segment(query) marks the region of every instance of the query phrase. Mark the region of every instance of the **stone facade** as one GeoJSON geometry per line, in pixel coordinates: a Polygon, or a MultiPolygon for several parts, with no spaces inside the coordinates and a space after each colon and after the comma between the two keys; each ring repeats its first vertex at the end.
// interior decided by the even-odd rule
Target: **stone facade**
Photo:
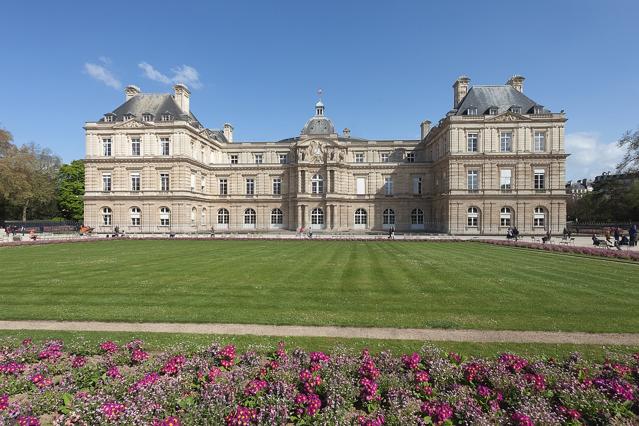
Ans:
{"type": "Polygon", "coordinates": [[[393,227],[400,232],[432,232],[458,234],[504,234],[508,226],[517,226],[522,234],[560,233],[565,225],[565,190],[564,113],[551,113],[523,95],[523,77],[516,76],[503,86],[470,86],[468,77],[461,77],[454,84],[454,107],[432,130],[428,121],[421,123],[420,140],[369,140],[351,136],[348,128],[338,135],[320,100],[300,136],[276,142],[233,142],[233,126],[225,124],[223,130],[205,129],[189,109],[191,94],[183,84],[176,85],[174,94],[143,94],[135,85],[126,88],[126,102],[98,121],[86,123],[86,172],[85,223],[101,232],[112,232],[116,226],[129,233],[256,231],[311,228],[317,232],[380,231],[393,227]]]}

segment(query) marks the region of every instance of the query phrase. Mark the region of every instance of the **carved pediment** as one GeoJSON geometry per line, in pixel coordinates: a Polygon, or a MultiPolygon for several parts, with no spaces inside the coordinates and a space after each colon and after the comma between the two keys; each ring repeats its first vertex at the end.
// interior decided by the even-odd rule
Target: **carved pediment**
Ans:
{"type": "Polygon", "coordinates": [[[489,118],[488,117],[489,120],[497,122],[501,122],[522,121],[531,121],[531,119],[527,117],[517,113],[514,113],[510,111],[507,111],[503,113],[489,118]]]}
{"type": "Polygon", "coordinates": [[[340,144],[332,140],[322,139],[310,139],[301,141],[296,145],[298,161],[314,164],[322,164],[326,162],[340,162],[344,160],[346,155],[346,149],[340,146],[340,144]]]}
{"type": "Polygon", "coordinates": [[[146,126],[146,124],[144,124],[134,119],[133,119],[114,125],[113,128],[116,129],[121,128],[119,129],[125,128],[123,129],[132,128],[141,128],[146,126]]]}

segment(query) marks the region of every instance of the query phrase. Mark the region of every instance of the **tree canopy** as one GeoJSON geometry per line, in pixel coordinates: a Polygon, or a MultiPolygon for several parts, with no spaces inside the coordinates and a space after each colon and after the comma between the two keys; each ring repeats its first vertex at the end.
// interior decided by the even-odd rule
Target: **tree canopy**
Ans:
{"type": "Polygon", "coordinates": [[[84,178],[84,163],[80,160],[75,160],[68,164],[61,165],[58,175],[57,201],[60,212],[63,217],[70,220],[83,221],[83,215],[84,178]]]}
{"type": "Polygon", "coordinates": [[[639,172],[639,129],[633,131],[627,131],[617,143],[619,147],[624,148],[626,151],[622,159],[617,166],[617,171],[621,173],[624,172],[639,172]]]}

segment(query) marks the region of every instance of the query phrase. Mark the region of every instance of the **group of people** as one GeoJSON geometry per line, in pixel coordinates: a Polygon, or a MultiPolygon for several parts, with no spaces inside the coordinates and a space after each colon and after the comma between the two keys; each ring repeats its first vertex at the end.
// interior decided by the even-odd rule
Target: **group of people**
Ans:
{"type": "Polygon", "coordinates": [[[509,227],[507,231],[506,238],[510,240],[511,239],[515,239],[513,240],[517,241],[519,237],[519,232],[517,228],[518,227],[509,227]]]}
{"type": "Polygon", "coordinates": [[[637,238],[638,234],[637,227],[634,223],[628,230],[628,234],[626,235],[621,228],[617,227],[604,229],[604,239],[599,239],[595,233],[592,237],[593,245],[598,246],[616,247],[617,249],[621,250],[620,246],[625,245],[632,247],[637,245],[637,238]]]}
{"type": "Polygon", "coordinates": [[[388,230],[388,239],[395,239],[395,230],[394,226],[391,226],[388,230]]]}
{"type": "Polygon", "coordinates": [[[311,228],[306,228],[303,226],[302,226],[298,229],[298,233],[301,239],[302,238],[305,236],[309,238],[310,239],[312,239],[313,235],[313,232],[311,228]]]}

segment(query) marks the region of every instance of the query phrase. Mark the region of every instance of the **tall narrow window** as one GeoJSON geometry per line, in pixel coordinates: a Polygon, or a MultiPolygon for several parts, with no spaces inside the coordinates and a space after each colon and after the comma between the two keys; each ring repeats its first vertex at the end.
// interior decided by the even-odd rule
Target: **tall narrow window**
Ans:
{"type": "Polygon", "coordinates": [[[271,210],[271,224],[274,225],[282,225],[283,223],[283,214],[281,210],[282,209],[276,208],[271,210]]]}
{"type": "Polygon", "coordinates": [[[170,154],[170,139],[168,138],[162,138],[160,139],[161,151],[161,155],[165,156],[169,156],[170,154]]]}
{"type": "Polygon", "coordinates": [[[411,224],[414,225],[423,225],[424,223],[424,214],[422,210],[418,208],[416,208],[411,211],[411,224]]]}
{"type": "Polygon", "coordinates": [[[196,221],[197,211],[197,210],[194,206],[191,211],[191,224],[194,225],[196,221]]]}
{"type": "Polygon", "coordinates": [[[393,195],[393,181],[392,177],[388,176],[384,178],[386,179],[385,180],[384,187],[386,197],[387,196],[389,196],[393,195]]]}
{"type": "Polygon", "coordinates": [[[419,176],[414,176],[413,179],[413,194],[416,195],[421,195],[422,193],[423,182],[423,178],[419,176]]]}
{"type": "Polygon", "coordinates": [[[512,220],[512,212],[511,208],[507,207],[503,207],[500,212],[500,226],[504,227],[508,227],[511,226],[512,220]]]}
{"type": "Polygon", "coordinates": [[[204,207],[201,211],[201,225],[206,225],[207,221],[207,209],[205,208],[204,207]]]}
{"type": "Polygon", "coordinates": [[[141,154],[141,143],[139,138],[132,138],[131,141],[131,155],[134,156],[140,156],[141,154]]]}
{"type": "Polygon", "coordinates": [[[110,173],[104,173],[102,175],[103,191],[108,192],[112,190],[112,177],[110,173]]]}
{"type": "Polygon", "coordinates": [[[108,226],[112,225],[112,212],[111,208],[105,206],[102,210],[102,223],[103,225],[108,226]]]}
{"type": "Polygon", "coordinates": [[[218,224],[227,225],[229,224],[230,219],[230,215],[228,210],[223,208],[218,210],[218,224]]]}
{"type": "Polygon", "coordinates": [[[467,213],[467,226],[470,227],[478,227],[479,219],[479,212],[478,208],[474,207],[469,207],[467,213]]]}
{"type": "Polygon", "coordinates": [[[228,195],[228,182],[227,178],[219,178],[219,194],[222,195],[228,195]]]}
{"type": "Polygon", "coordinates": [[[191,178],[190,187],[192,192],[195,191],[196,179],[196,178],[195,174],[191,174],[191,178]]]}
{"type": "Polygon", "coordinates": [[[130,174],[131,180],[131,191],[140,191],[140,186],[141,188],[140,181],[140,173],[138,172],[134,172],[130,174]]]}
{"type": "Polygon", "coordinates": [[[503,152],[512,152],[512,132],[501,132],[500,135],[500,151],[503,152]]]}
{"type": "Polygon", "coordinates": [[[383,212],[383,225],[395,225],[395,213],[393,209],[385,209],[383,212]]]}
{"type": "Polygon", "coordinates": [[[512,183],[511,185],[512,177],[512,170],[510,169],[500,169],[500,189],[503,191],[510,191],[512,188],[512,183]]]}
{"type": "Polygon", "coordinates": [[[329,173],[329,182],[330,180],[329,191],[330,193],[334,193],[335,191],[335,170],[330,170],[329,173]]]}
{"type": "Polygon", "coordinates": [[[246,195],[254,195],[255,191],[255,182],[254,178],[246,178],[246,195]]]}
{"type": "Polygon", "coordinates": [[[322,209],[320,208],[314,208],[311,213],[311,224],[314,225],[323,225],[324,223],[324,213],[322,209]]]}
{"type": "Polygon", "coordinates": [[[206,178],[205,176],[201,176],[200,181],[200,190],[201,192],[205,192],[206,186],[206,178]]]}
{"type": "Polygon", "coordinates": [[[160,226],[169,226],[170,224],[170,209],[166,207],[161,207],[160,210],[160,226]]]}
{"type": "Polygon", "coordinates": [[[167,173],[160,173],[161,188],[160,186],[161,191],[169,191],[170,189],[170,183],[169,174],[167,173]]]}
{"type": "Polygon", "coordinates": [[[479,182],[478,178],[480,173],[476,170],[468,170],[467,175],[467,187],[468,191],[474,192],[479,190],[479,182]]]}
{"type": "Polygon", "coordinates": [[[312,178],[311,182],[312,186],[312,193],[315,194],[322,194],[324,191],[324,181],[323,177],[319,174],[315,174],[312,178]]]}
{"type": "Polygon", "coordinates": [[[102,140],[103,148],[103,156],[111,156],[112,154],[112,142],[111,138],[106,138],[102,140]]]}
{"type": "Polygon", "coordinates": [[[477,152],[478,150],[478,133],[468,133],[467,136],[467,151],[470,152],[477,152]]]}
{"type": "Polygon", "coordinates": [[[279,177],[274,177],[273,180],[272,184],[273,194],[276,195],[281,195],[281,178],[279,177]]]}
{"type": "Polygon", "coordinates": [[[244,224],[247,225],[255,225],[256,223],[256,213],[254,209],[250,208],[249,208],[245,210],[244,217],[244,224]]]}
{"type": "Polygon", "coordinates": [[[363,177],[357,177],[356,180],[356,194],[358,195],[362,195],[366,194],[366,179],[363,177]]]}
{"type": "Polygon", "coordinates": [[[545,170],[543,169],[534,169],[534,189],[537,190],[544,190],[545,188],[545,170]]]}
{"type": "Polygon", "coordinates": [[[305,193],[306,187],[306,183],[305,176],[306,174],[304,170],[301,170],[300,172],[299,185],[299,192],[301,193],[305,193]]]}
{"type": "Polygon", "coordinates": [[[536,227],[545,227],[545,218],[546,216],[544,208],[540,207],[536,207],[534,210],[533,222],[533,226],[536,227]]]}
{"type": "Polygon", "coordinates": [[[358,208],[355,212],[354,218],[355,220],[355,225],[366,225],[367,223],[367,214],[366,210],[362,208],[358,208]]]}
{"type": "Polygon", "coordinates": [[[141,212],[140,208],[136,207],[132,207],[130,210],[130,214],[131,224],[133,226],[140,226],[141,224],[141,212]]]}
{"type": "Polygon", "coordinates": [[[545,147],[545,132],[540,132],[538,131],[534,133],[534,151],[537,152],[544,152],[546,148],[545,147]]]}

